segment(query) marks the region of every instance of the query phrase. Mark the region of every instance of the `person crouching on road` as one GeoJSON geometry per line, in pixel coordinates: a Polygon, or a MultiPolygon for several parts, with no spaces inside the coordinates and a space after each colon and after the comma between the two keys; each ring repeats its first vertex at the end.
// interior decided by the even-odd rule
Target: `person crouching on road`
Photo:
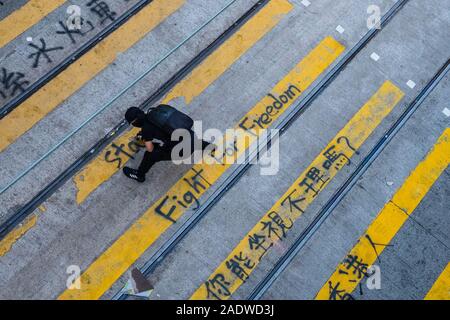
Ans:
{"type": "MultiPolygon", "coordinates": [[[[138,169],[133,169],[129,167],[123,167],[123,173],[129,178],[135,180],[141,183],[145,182],[146,175],[155,163],[162,161],[170,161],[173,148],[180,142],[172,141],[170,134],[156,125],[149,119],[149,115],[142,110],[136,107],[131,107],[126,112],[125,117],[128,123],[135,127],[142,129],[138,136],[144,143],[145,147],[145,154],[138,169]]],[[[191,146],[195,145],[196,134],[190,129],[188,129],[191,139],[191,146]]],[[[202,150],[204,150],[210,145],[208,142],[202,141],[202,150]]],[[[192,147],[192,154],[195,150],[192,147]]]]}

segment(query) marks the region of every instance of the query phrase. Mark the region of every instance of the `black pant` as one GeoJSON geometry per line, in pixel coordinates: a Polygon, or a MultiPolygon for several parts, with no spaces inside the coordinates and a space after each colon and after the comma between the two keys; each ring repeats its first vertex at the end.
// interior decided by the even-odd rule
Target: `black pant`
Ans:
{"type": "MultiPolygon", "coordinates": [[[[146,151],[140,165],[138,169],[140,175],[145,175],[151,168],[155,163],[163,161],[170,161],[171,157],[172,149],[163,149],[158,147],[154,147],[156,148],[151,152],[146,151]]],[[[196,136],[192,130],[191,133],[191,148],[192,154],[195,150],[194,148],[196,136]]],[[[202,150],[206,150],[204,149],[211,144],[202,140],[202,150]]]]}

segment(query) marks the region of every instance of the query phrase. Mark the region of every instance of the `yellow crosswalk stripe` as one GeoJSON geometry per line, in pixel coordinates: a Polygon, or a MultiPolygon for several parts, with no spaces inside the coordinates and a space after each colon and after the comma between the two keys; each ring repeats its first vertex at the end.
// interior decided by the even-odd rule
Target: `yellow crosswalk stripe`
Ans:
{"type": "Polygon", "coordinates": [[[354,154],[382,121],[393,109],[403,97],[404,93],[388,80],[381,87],[361,109],[353,117],[303,173],[299,176],[295,182],[232,251],[203,285],[198,288],[191,298],[196,300],[217,299],[221,300],[228,299],[241,285],[247,281],[250,275],[262,259],[277,243],[285,238],[295,222],[307,209],[317,196],[330,182],[345,165],[349,165],[354,154]]]}
{"type": "MultiPolygon", "coordinates": [[[[89,266],[81,276],[81,290],[67,290],[61,294],[60,299],[98,299],[169,227],[185,213],[188,208],[198,203],[199,199],[224,173],[232,164],[218,162],[214,164],[197,164],[190,170],[155,203],[123,234],[102,254],[89,266]]],[[[251,129],[252,134],[258,136],[274,121],[281,116],[292,103],[341,55],[345,48],[330,36],[322,41],[283,79],[271,90],[270,95],[266,96],[244,116],[236,128],[249,127],[249,122],[258,120],[263,114],[267,115],[267,109],[275,102],[273,96],[278,97],[285,96],[287,101],[277,108],[275,114],[273,106],[270,121],[258,122],[262,126],[258,129],[251,129]]],[[[241,155],[247,150],[245,148],[231,149],[235,155],[241,155]]],[[[242,146],[238,141],[237,146],[242,146]]],[[[257,139],[254,135],[248,135],[257,139]]]]}
{"type": "MultiPolygon", "coordinates": [[[[270,2],[240,29],[207,58],[184,79],[180,82],[167,94],[162,103],[166,104],[175,98],[184,97],[187,105],[215,81],[236,61],[274,27],[294,8],[287,0],[275,0],[270,2]]],[[[129,159],[135,156],[139,149],[132,141],[138,132],[138,129],[132,129],[114,141],[95,159],[91,162],[78,174],[73,178],[77,189],[76,200],[78,204],[84,202],[89,195],[118,171],[125,166],[129,159]]]]}
{"type": "Polygon", "coordinates": [[[450,263],[449,263],[434,284],[431,289],[427,294],[425,298],[425,300],[445,300],[449,301],[450,299],[450,263]]]}
{"type": "Polygon", "coordinates": [[[46,0],[30,0],[23,6],[0,21],[0,48],[4,46],[44,18],[50,13],[66,2],[66,0],[54,0],[50,1],[46,0]]]}
{"type": "Polygon", "coordinates": [[[37,215],[32,215],[32,216],[26,219],[23,223],[6,235],[6,237],[1,240],[0,241],[0,257],[4,256],[4,255],[10,251],[12,247],[18,239],[19,239],[27,232],[36,225],[37,219],[37,215]]]}
{"type": "Polygon", "coordinates": [[[140,11],[128,21],[53,79],[0,121],[0,153],[64,101],[112,63],[118,54],[127,50],[135,44],[165,19],[181,7],[187,0],[173,0],[168,2],[163,0],[155,0],[140,11]]]}
{"type": "Polygon", "coordinates": [[[316,299],[321,300],[335,299],[340,300],[351,299],[353,291],[368,273],[367,268],[373,265],[385,248],[392,240],[406,221],[450,163],[450,128],[447,128],[423,161],[416,167],[390,201],[386,204],[364,234],[353,248],[338,266],[335,271],[317,294],[316,299]],[[351,266],[368,266],[354,271],[351,266]]]}

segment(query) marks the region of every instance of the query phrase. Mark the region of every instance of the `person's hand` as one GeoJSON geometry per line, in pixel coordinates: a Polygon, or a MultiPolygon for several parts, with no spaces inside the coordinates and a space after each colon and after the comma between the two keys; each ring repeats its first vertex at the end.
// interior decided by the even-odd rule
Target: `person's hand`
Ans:
{"type": "Polygon", "coordinates": [[[154,148],[154,144],[150,141],[146,141],[145,143],[146,151],[149,152],[153,152],[154,148]]]}
{"type": "Polygon", "coordinates": [[[145,141],[143,140],[142,131],[140,132],[136,135],[134,139],[137,146],[142,147],[142,148],[145,147],[145,141]]]}

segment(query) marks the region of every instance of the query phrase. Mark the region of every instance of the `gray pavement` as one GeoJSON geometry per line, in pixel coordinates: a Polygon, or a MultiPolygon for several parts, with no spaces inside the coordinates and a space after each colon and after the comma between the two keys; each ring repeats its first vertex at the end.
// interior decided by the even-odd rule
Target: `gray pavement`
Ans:
{"type": "MultiPolygon", "coordinates": [[[[447,59],[446,48],[441,48],[442,56],[433,56],[434,62],[427,59],[435,52],[432,47],[439,42],[439,35],[433,41],[429,36],[430,32],[425,27],[422,34],[411,33],[408,38],[403,34],[397,34],[398,27],[412,16],[418,17],[421,9],[412,5],[400,14],[322,95],[300,119],[292,126],[281,140],[281,172],[275,177],[263,177],[259,175],[259,168],[255,167],[250,170],[182,242],[150,278],[156,286],[154,298],[169,299],[187,299],[212,273],[247,233],[283,194],[299,175],[362,105],[385,79],[391,79],[403,89],[407,96],[360,149],[361,155],[354,157],[352,166],[342,171],[316,200],[298,221],[288,237],[271,251],[253,272],[245,284],[232,297],[236,299],[245,299],[260,280],[313,218],[318,211],[385,131],[401,113],[403,109],[447,59]],[[430,41],[430,50],[419,55],[410,53],[408,48],[417,46],[424,41],[430,41]],[[413,74],[410,70],[414,70],[415,80],[419,84],[414,91],[405,86],[406,79],[413,74]],[[373,63],[369,57],[373,51],[384,57],[377,63],[373,63]],[[409,44],[403,53],[397,44],[401,40],[395,37],[400,37],[409,44]],[[425,69],[419,68],[425,63],[435,64],[425,69]],[[402,57],[402,64],[395,62],[402,57]]],[[[372,193],[359,197],[360,201],[352,206],[345,208],[354,214],[340,221],[343,225],[340,235],[329,242],[341,245],[348,243],[347,233],[360,231],[366,221],[355,215],[371,201],[372,193]]],[[[323,281],[320,259],[324,256],[333,256],[336,248],[332,245],[305,249],[306,252],[313,252],[314,258],[309,259],[312,268],[309,273],[298,272],[295,268],[286,277],[300,276],[303,280],[318,276],[323,281]]],[[[299,286],[294,282],[285,281],[283,285],[275,288],[273,296],[268,294],[267,298],[296,298],[309,299],[314,297],[308,289],[297,290],[299,286]],[[297,295],[290,294],[295,291],[297,295]]],[[[448,126],[448,120],[442,112],[443,102],[427,121],[434,132],[440,135],[443,127],[448,126]]],[[[441,87],[438,94],[445,95],[447,91],[441,87]]],[[[419,148],[427,149],[425,142],[421,142],[419,148]]],[[[377,187],[382,190],[388,189],[384,180],[385,187],[377,187]]],[[[419,18],[418,25],[423,25],[419,18]]],[[[331,229],[336,224],[330,223],[331,229]]]]}
{"type": "MultiPolygon", "coordinates": [[[[7,280],[15,276],[14,269],[2,268],[5,272],[1,282],[11,289],[10,293],[13,297],[19,292],[24,297],[55,298],[65,286],[66,267],[61,269],[61,265],[79,264],[83,269],[100,253],[165,190],[169,188],[188,168],[184,166],[171,169],[173,175],[169,176],[161,169],[155,169],[149,177],[153,183],[140,186],[127,180],[120,172],[80,207],[75,202],[76,190],[72,180],[44,204],[45,212],[40,218],[36,229],[27,234],[32,241],[23,240],[24,247],[18,242],[13,248],[19,252],[10,253],[2,258],[1,264],[8,266],[12,260],[17,268],[35,268],[39,256],[44,258],[38,262],[46,264],[53,260],[57,277],[52,280],[60,283],[56,285],[47,279],[41,279],[25,271],[23,275],[33,281],[21,280],[18,287],[6,285],[7,280]],[[95,237],[90,241],[79,244],[80,231],[84,236],[95,237]],[[30,287],[41,288],[35,281],[40,281],[49,288],[29,291],[30,287]],[[60,235],[64,234],[66,246],[61,247],[60,235]],[[113,207],[103,205],[112,201],[118,204],[113,207]],[[89,258],[85,259],[86,249],[90,251],[89,258]],[[59,256],[68,262],[62,262],[54,257],[59,256]],[[115,191],[111,193],[111,185],[118,187],[115,191]],[[53,258],[41,256],[45,252],[53,258]],[[129,201],[137,197],[142,200],[136,201],[129,201]],[[15,259],[19,256],[23,257],[19,262],[15,259]],[[107,200],[105,194],[112,198],[107,200]]],[[[126,53],[118,58],[113,65],[68,100],[54,112],[40,122],[14,144],[15,151],[34,154],[33,158],[20,158],[26,163],[19,163],[10,152],[11,148],[0,154],[5,167],[18,173],[38,155],[43,153],[78,124],[73,122],[74,117],[80,122],[92,113],[111,96],[111,87],[118,88],[124,87],[147,67],[159,60],[161,56],[198,28],[229,1],[218,1],[207,7],[202,6],[202,1],[191,1],[187,5],[170,17],[159,27],[126,53]],[[35,150],[29,150],[34,145],[31,139],[40,140],[44,135],[48,141],[38,141],[39,145],[34,144],[35,150]],[[53,128],[61,132],[54,132],[50,135],[42,134],[53,128]],[[78,110],[78,115],[71,115],[71,110],[78,110]],[[60,123],[67,123],[70,127],[63,127],[60,123]],[[83,110],[76,107],[82,104],[83,110]]],[[[115,124],[123,119],[123,112],[131,105],[138,105],[166,81],[179,69],[217,37],[257,1],[244,1],[229,9],[183,48],[144,79],[123,98],[54,154],[45,163],[2,196],[2,215],[4,220],[34,195],[33,189],[37,191],[42,188],[67,166],[83,153],[115,124]]],[[[6,183],[13,175],[3,176],[2,182],[6,183]]],[[[235,122],[240,115],[235,115],[235,122]]]]}
{"type": "MultiPolygon", "coordinates": [[[[93,6],[88,6],[89,1],[79,0],[74,0],[66,2],[36,24],[21,34],[15,39],[0,49],[0,68],[5,68],[10,73],[19,73],[23,74],[22,80],[28,83],[22,87],[25,89],[31,85],[74,53],[85,44],[106,28],[136,4],[139,0],[122,1],[114,1],[109,4],[111,18],[106,19],[92,10],[93,6]],[[71,4],[80,7],[80,16],[83,20],[80,31],[70,32],[67,28],[67,22],[70,16],[67,11],[71,4]],[[32,54],[37,52],[38,48],[43,48],[45,46],[45,50],[55,48],[55,50],[47,53],[49,61],[43,55],[37,56],[32,54]]],[[[19,9],[26,1],[10,1],[5,3],[6,10],[12,11],[19,9]]],[[[0,100],[0,107],[4,106],[20,92],[16,90],[16,93],[10,92],[6,97],[0,100]]]]}
{"type": "MultiPolygon", "coordinates": [[[[65,101],[0,154],[0,160],[2,164],[2,174],[0,181],[2,187],[8,184],[24,170],[28,168],[109,101],[145,70],[157,62],[184,39],[195,31],[206,21],[229,2],[224,0],[216,2],[207,8],[201,8],[201,2],[191,1],[165,20],[162,24],[126,52],[119,55],[115,61],[107,68],[65,101]]],[[[139,105],[189,61],[205,48],[249,8],[253,3],[231,7],[227,13],[221,16],[163,63],[64,144],[18,183],[1,196],[5,204],[0,210],[0,221],[3,221],[34,196],[60,173],[88,150],[96,142],[100,139],[122,120],[125,110],[131,105],[139,105]]]]}
{"type": "MultiPolygon", "coordinates": [[[[423,104],[417,112],[363,176],[361,180],[344,199],[314,236],[263,298],[270,299],[312,299],[326,282],[342,259],[346,255],[386,203],[403,183],[409,174],[425,156],[445,129],[449,127],[450,121],[441,111],[448,103],[450,79],[448,75],[423,104]]],[[[423,299],[450,259],[448,232],[450,226],[448,195],[449,182],[447,169],[441,176],[395,237],[391,243],[392,247],[386,248],[380,256],[381,280],[381,290],[367,290],[364,284],[362,297],[358,288],[354,294],[356,299],[423,299]]]]}

